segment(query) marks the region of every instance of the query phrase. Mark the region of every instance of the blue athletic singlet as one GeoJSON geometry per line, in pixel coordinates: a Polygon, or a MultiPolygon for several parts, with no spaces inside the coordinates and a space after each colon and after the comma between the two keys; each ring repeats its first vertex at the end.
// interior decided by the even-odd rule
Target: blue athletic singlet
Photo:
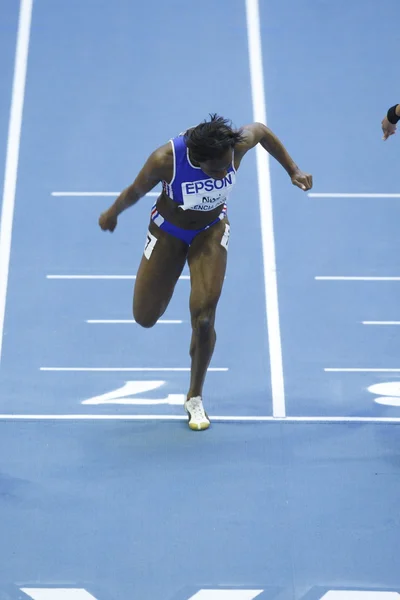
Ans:
{"type": "Polygon", "coordinates": [[[175,202],[177,202],[182,210],[210,211],[227,202],[230,193],[236,182],[236,171],[233,164],[233,152],[232,155],[232,163],[225,178],[221,180],[211,178],[203,172],[201,168],[193,166],[190,161],[188,149],[185,143],[184,135],[182,134],[170,140],[173,150],[174,162],[173,175],[170,183],[163,181],[162,184],[164,193],[175,202]]]}

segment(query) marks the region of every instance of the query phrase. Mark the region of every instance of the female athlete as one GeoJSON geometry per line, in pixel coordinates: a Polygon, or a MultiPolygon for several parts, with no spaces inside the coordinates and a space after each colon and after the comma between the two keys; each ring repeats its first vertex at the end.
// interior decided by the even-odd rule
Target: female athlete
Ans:
{"type": "Polygon", "coordinates": [[[152,209],[144,252],[136,278],[133,301],[133,315],[136,322],[146,328],[152,327],[164,313],[170,301],[176,284],[187,260],[191,279],[190,308],[192,332],[190,347],[191,365],[190,385],[184,407],[188,415],[188,425],[193,430],[205,430],[211,425],[203,406],[202,393],[205,376],[216,344],[215,315],[225,276],[230,227],[227,214],[227,200],[236,182],[236,173],[245,154],[258,143],[280,163],[287,172],[293,184],[306,191],[312,187],[312,176],[301,171],[273,132],[261,123],[253,123],[236,130],[226,118],[213,114],[211,118],[179,135],[155,150],[149,157],[133,183],[122,192],[110,208],[99,216],[99,226],[106,231],[114,231],[120,214],[161,183],[162,191],[152,209]]]}

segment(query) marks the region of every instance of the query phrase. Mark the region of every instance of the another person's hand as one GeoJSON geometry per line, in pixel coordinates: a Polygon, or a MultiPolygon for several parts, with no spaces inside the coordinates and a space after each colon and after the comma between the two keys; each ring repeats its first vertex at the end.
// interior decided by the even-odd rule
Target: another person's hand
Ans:
{"type": "Polygon", "coordinates": [[[381,123],[382,124],[383,138],[386,141],[390,136],[395,134],[396,133],[397,125],[393,124],[388,121],[387,116],[385,116],[381,123]]]}

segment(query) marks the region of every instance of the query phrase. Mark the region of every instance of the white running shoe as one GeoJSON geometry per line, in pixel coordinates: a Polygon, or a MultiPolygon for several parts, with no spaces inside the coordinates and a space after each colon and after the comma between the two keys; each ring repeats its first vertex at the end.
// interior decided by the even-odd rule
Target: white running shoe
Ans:
{"type": "Polygon", "coordinates": [[[189,416],[189,427],[193,430],[203,430],[207,429],[210,425],[210,421],[207,414],[204,409],[201,397],[197,396],[185,401],[184,406],[186,411],[189,416]]]}

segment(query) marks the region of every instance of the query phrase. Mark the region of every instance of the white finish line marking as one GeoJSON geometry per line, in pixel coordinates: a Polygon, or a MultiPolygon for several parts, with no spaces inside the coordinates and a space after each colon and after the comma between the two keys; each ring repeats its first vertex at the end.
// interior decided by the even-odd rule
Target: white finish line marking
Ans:
{"type": "MultiPolygon", "coordinates": [[[[136,321],[132,319],[126,320],[86,320],[86,323],[93,324],[136,324],[136,321]]],[[[181,320],[165,320],[161,319],[157,321],[157,324],[181,324],[184,322],[181,320]]]]}
{"type": "Polygon", "coordinates": [[[188,600],[252,600],[261,594],[264,590],[246,590],[224,589],[203,589],[198,592],[189,598],[188,600]]]}
{"type": "MultiPolygon", "coordinates": [[[[40,371],[55,372],[190,372],[190,367],[181,368],[183,367],[40,367],[40,371]]],[[[208,372],[227,372],[230,368],[208,368],[208,372]]]]}
{"type": "MultiPolygon", "coordinates": [[[[187,421],[187,416],[183,415],[151,414],[152,415],[138,414],[96,414],[82,413],[80,414],[0,414],[0,420],[4,420],[15,421],[19,420],[32,421],[66,421],[70,420],[77,421],[187,421]]],[[[336,417],[287,417],[257,416],[221,416],[209,415],[211,420],[215,422],[235,422],[250,423],[255,422],[317,423],[326,424],[335,423],[339,424],[350,423],[369,423],[400,424],[400,417],[336,417]]]]}
{"type": "Polygon", "coordinates": [[[20,588],[22,592],[23,592],[35,600],[96,600],[96,598],[84,589],[78,588],[20,588]]]}

